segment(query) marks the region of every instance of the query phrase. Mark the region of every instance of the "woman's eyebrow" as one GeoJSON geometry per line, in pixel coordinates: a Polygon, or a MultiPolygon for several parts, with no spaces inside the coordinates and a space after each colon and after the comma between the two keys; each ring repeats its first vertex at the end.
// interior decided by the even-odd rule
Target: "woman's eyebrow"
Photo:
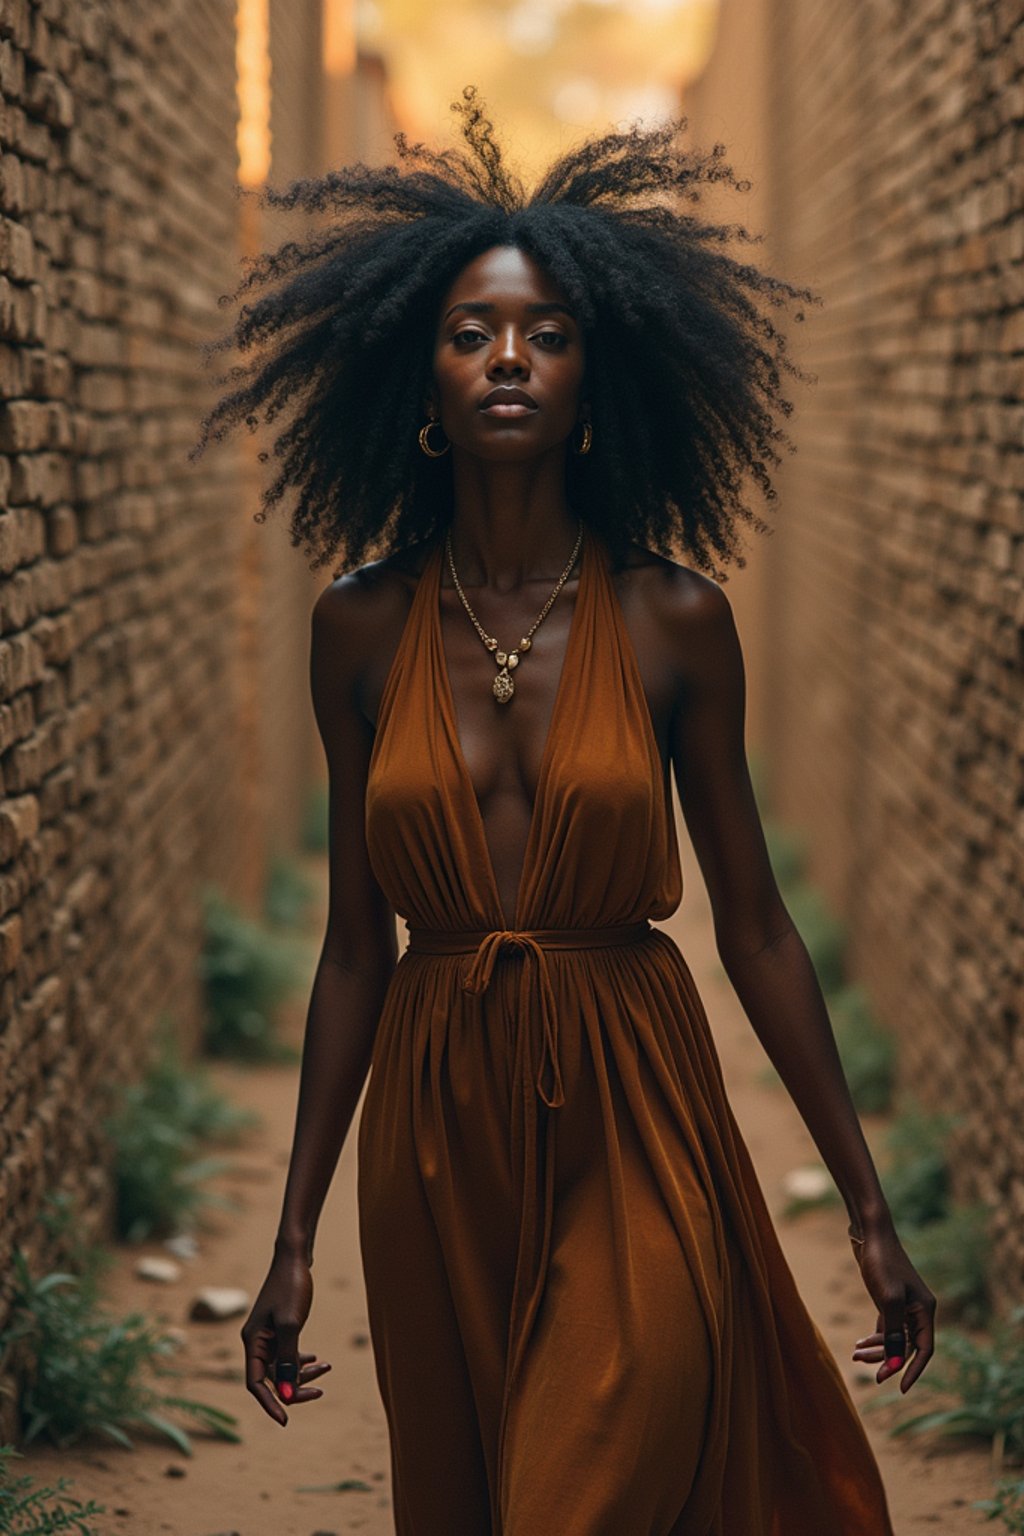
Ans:
{"type": "MultiPolygon", "coordinates": [[[[563,313],[572,319],[576,319],[569,307],[557,301],[532,302],[525,307],[529,313],[563,313]]],[[[496,307],[493,303],[482,301],[462,301],[452,306],[444,316],[445,320],[457,310],[473,313],[484,313],[493,311],[496,307]]]]}

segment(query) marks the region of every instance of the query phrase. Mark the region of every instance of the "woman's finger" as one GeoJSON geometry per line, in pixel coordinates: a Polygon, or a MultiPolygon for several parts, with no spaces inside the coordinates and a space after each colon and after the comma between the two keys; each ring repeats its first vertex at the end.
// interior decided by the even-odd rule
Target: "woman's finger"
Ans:
{"type": "Polygon", "coordinates": [[[287,1423],[287,1416],[265,1381],[269,1371],[269,1363],[274,1347],[274,1332],[268,1327],[251,1328],[248,1322],[242,1331],[245,1359],[245,1377],[247,1390],[253,1395],[271,1418],[283,1425],[287,1423]]]}
{"type": "Polygon", "coordinates": [[[853,1360],[867,1364],[871,1363],[876,1364],[884,1360],[883,1334],[878,1330],[855,1341],[852,1357],[853,1360]]]}
{"type": "Polygon", "coordinates": [[[900,1383],[901,1392],[906,1393],[925,1369],[934,1352],[934,1320],[936,1305],[935,1297],[930,1292],[924,1300],[912,1303],[908,1309],[908,1330],[914,1351],[913,1357],[900,1383]]]}
{"type": "Polygon", "coordinates": [[[883,1362],[875,1377],[879,1383],[903,1369],[908,1353],[906,1322],[906,1291],[901,1287],[885,1297],[882,1308],[883,1350],[883,1362]]]}
{"type": "Polygon", "coordinates": [[[301,1367],[299,1378],[302,1385],[330,1371],[332,1367],[328,1362],[320,1362],[301,1367]]]}
{"type": "Polygon", "coordinates": [[[288,1359],[279,1359],[276,1363],[274,1371],[274,1382],[279,1398],[289,1405],[319,1397],[323,1395],[322,1389],[308,1389],[308,1384],[331,1369],[329,1362],[317,1362],[314,1355],[299,1356],[300,1360],[304,1358],[313,1363],[297,1367],[288,1359]]]}

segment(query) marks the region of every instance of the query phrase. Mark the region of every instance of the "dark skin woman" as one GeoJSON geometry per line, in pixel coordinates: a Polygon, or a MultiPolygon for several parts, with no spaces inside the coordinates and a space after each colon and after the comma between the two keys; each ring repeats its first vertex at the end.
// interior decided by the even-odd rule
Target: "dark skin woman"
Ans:
{"type": "MultiPolygon", "coordinates": [[[[401,391],[411,415],[406,438],[426,422],[439,464],[420,454],[418,488],[409,484],[390,504],[420,514],[379,558],[350,567],[322,591],[312,616],[311,685],[330,776],[330,899],[327,929],[310,1001],[293,1149],[272,1263],[243,1331],[248,1388],[271,1419],[286,1424],[286,1408],[317,1399],[327,1364],[299,1346],[312,1298],[312,1255],[318,1216],[371,1066],[378,1024],[398,960],[393,909],[371,867],[365,832],[366,789],[383,696],[422,573],[443,530],[466,597],[486,632],[506,640],[524,634],[552,591],[601,492],[593,479],[587,498],[580,444],[612,431],[606,401],[636,390],[628,363],[617,370],[591,289],[541,254],[544,239],[488,228],[485,220],[466,251],[453,248],[391,322],[387,350],[399,353],[398,385],[374,373],[373,340],[331,384],[350,408],[375,382],[396,434],[401,391]]],[[[847,1206],[853,1253],[877,1316],[851,1355],[908,1391],[932,1358],[935,1300],[899,1241],[844,1078],[820,985],[774,880],[748,772],[744,743],[744,668],[737,632],[715,559],[739,559],[730,521],[742,515],[728,464],[764,467],[779,436],[750,392],[746,441],[739,409],[729,443],[720,412],[689,409],[714,451],[689,457],[689,512],[656,528],[651,518],[588,524],[613,550],[615,592],[637,663],[667,793],[673,779],[712,905],[718,954],[745,1012],[804,1120],[847,1206]],[[668,531],[682,537],[688,561],[657,551],[668,531]]],[[[516,672],[514,705],[497,705],[489,684],[495,672],[444,563],[439,586],[439,623],[461,750],[478,807],[505,929],[519,925],[528,839],[580,583],[582,556],[577,559],[516,672]]],[[[373,525],[339,521],[325,535],[328,482],[300,472],[294,438],[276,448],[284,466],[269,506],[287,483],[305,487],[293,524],[295,542],[362,554],[372,545],[373,525]]],[[[210,436],[272,402],[312,339],[309,329],[234,391],[205,425],[210,436]]],[[[738,301],[718,349],[761,385],[762,404],[779,411],[783,346],[770,322],[743,356],[736,339],[752,312],[738,301]]],[[[634,154],[634,195],[657,165],[681,182],[670,134],[610,137],[620,168],[634,154]]],[[[491,203],[516,204],[475,99],[466,93],[466,137],[489,171],[491,203]]],[[[393,173],[354,169],[336,203],[401,201],[393,173]]],[[[269,334],[273,312],[254,308],[234,337],[244,346],[269,334]]],[[[762,283],[718,251],[712,292],[724,293],[724,278],[762,283]]],[[[419,160],[417,175],[452,180],[452,162],[399,147],[419,160]]],[[[673,404],[653,362],[649,416],[673,404]]],[[[657,344],[638,313],[628,318],[640,350],[657,344]]],[[[716,153],[703,163],[704,180],[725,178],[716,153]]],[[[264,304],[302,308],[295,288],[264,304]]],[[[636,1530],[695,1531],[667,1519],[636,1530]]],[[[281,199],[313,204],[309,183],[281,199]]],[[[664,216],[655,210],[640,235],[648,241],[664,216]]],[[[365,467],[351,463],[348,484],[353,495],[365,467]]],[[[508,1508],[492,1528],[520,1529],[508,1508]]],[[[724,396],[736,401],[738,385],[722,379],[724,396]]],[[[740,1536],[729,1523],[699,1528],[740,1536]]],[[[320,424],[306,417],[310,450],[320,424]]],[[[249,282],[282,274],[264,266],[249,282]]],[[[711,345],[717,318],[703,327],[711,345]]]]}

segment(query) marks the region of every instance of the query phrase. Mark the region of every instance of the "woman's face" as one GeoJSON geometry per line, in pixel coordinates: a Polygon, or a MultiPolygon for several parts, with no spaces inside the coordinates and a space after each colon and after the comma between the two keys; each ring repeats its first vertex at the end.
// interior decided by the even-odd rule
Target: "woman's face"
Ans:
{"type": "Polygon", "coordinates": [[[564,444],[581,416],[581,392],[585,361],[581,333],[563,292],[531,257],[514,246],[496,246],[471,261],[456,278],[442,301],[434,349],[432,406],[454,447],[480,458],[504,462],[528,460],[564,444]]]}

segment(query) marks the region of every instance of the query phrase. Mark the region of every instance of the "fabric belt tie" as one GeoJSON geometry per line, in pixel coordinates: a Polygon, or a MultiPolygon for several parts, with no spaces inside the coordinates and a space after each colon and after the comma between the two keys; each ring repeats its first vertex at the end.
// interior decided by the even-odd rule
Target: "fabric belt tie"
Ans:
{"type": "Polygon", "coordinates": [[[565,929],[437,930],[410,927],[408,946],[412,952],[435,954],[472,954],[472,959],[462,970],[462,990],[472,995],[481,996],[489,987],[498,955],[503,951],[520,953],[524,957],[518,995],[519,1022],[522,1029],[529,1029],[533,1017],[539,1021],[541,1032],[541,1051],[535,1079],[538,1096],[548,1108],[555,1109],[565,1103],[559,1051],[557,1014],[546,953],[547,949],[570,950],[619,946],[639,942],[653,930],[647,920],[635,923],[588,928],[565,929]]]}

